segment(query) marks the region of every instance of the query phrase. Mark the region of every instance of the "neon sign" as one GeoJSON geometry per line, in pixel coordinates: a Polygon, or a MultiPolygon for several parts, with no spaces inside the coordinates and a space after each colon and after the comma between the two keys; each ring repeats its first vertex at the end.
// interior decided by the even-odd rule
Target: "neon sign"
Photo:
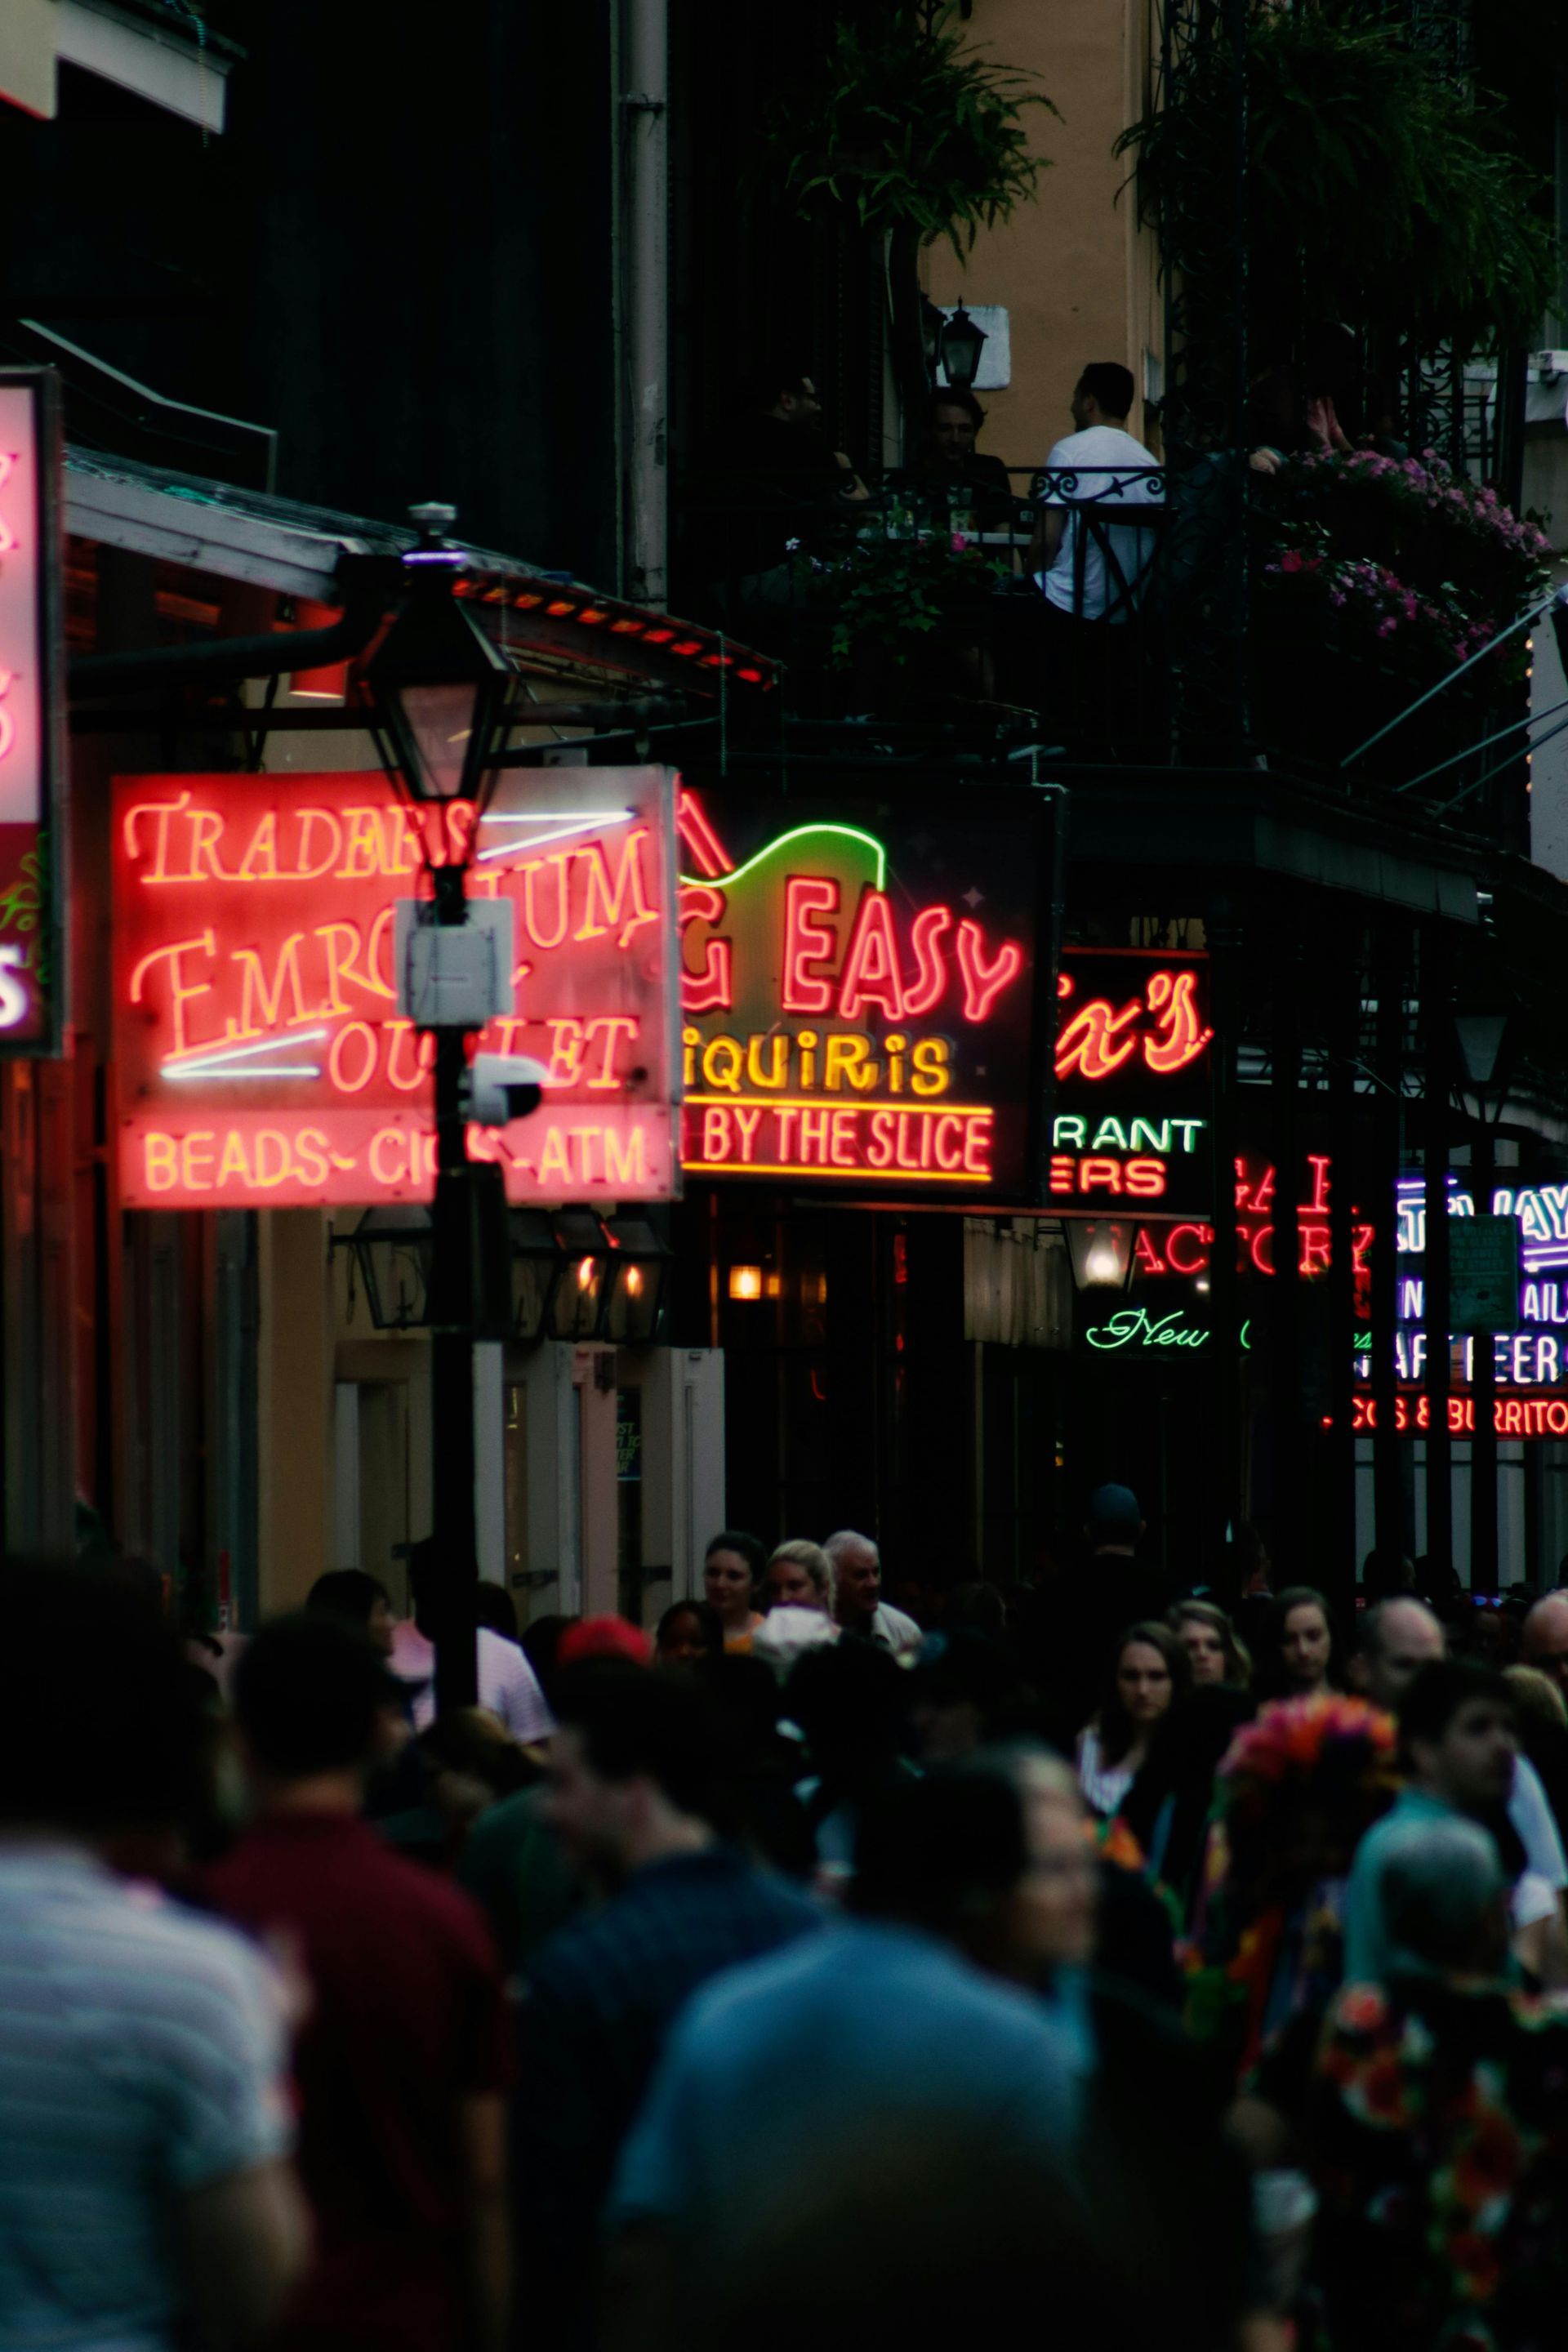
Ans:
{"type": "MultiPolygon", "coordinates": [[[[1276,1270],[1274,1208],[1278,1180],[1274,1166],[1242,1158],[1235,1160],[1238,1272],[1272,1277],[1276,1270]]],[[[1141,1229],[1135,1256],[1135,1274],[1141,1277],[1203,1277],[1209,1273],[1215,1228],[1205,1222],[1189,1221],[1141,1229]]],[[[1298,1223],[1298,1268],[1303,1279],[1321,1278],[1331,1263],[1331,1162],[1328,1155],[1310,1154],[1305,1157],[1298,1223]]],[[[1375,1229],[1352,1208],[1351,1214],[1352,1260],[1359,1289],[1364,1290],[1370,1279],[1370,1255],[1375,1229]]]]}
{"type": "MultiPolygon", "coordinates": [[[[1139,1305],[1116,1310],[1103,1324],[1087,1327],[1082,1334],[1088,1347],[1100,1352],[1146,1352],[1157,1354],[1189,1354],[1205,1349],[1212,1338],[1211,1327],[1193,1321],[1182,1307],[1156,1316],[1139,1305]]],[[[1242,1351],[1250,1351],[1250,1320],[1241,1325],[1237,1341],[1242,1351]]]]}
{"type": "Polygon", "coordinates": [[[0,369],[0,1053],[54,1051],[59,1024],[58,829],[47,846],[59,762],[55,737],[60,708],[58,526],[55,509],[58,430],[51,379],[45,371],[0,369]]]}
{"type": "Polygon", "coordinates": [[[1207,958],[1139,950],[1068,949],[1062,953],[1055,1053],[1055,1110],[1046,1189],[1053,1207],[1102,1208],[1107,1198],[1131,1199],[1144,1216],[1199,1218],[1213,1208],[1211,1024],[1207,1017],[1207,958]]]}
{"type": "MultiPolygon", "coordinates": [[[[1525,1440],[1568,1437],[1568,1394],[1496,1396],[1493,1405],[1493,1428],[1499,1437],[1525,1440]]],[[[1394,1427],[1397,1433],[1417,1435],[1433,1426],[1432,1399],[1424,1391],[1401,1391],[1394,1398],[1394,1427]]],[[[1447,1423],[1449,1434],[1458,1437],[1473,1435],[1476,1426],[1476,1404],[1473,1396],[1450,1394],[1447,1401],[1447,1423]]],[[[1371,1435],[1379,1426],[1376,1399],[1368,1391],[1358,1391],[1352,1398],[1352,1432],[1371,1435]]]]}
{"type": "Polygon", "coordinates": [[[972,788],[960,796],[904,787],[891,804],[868,796],[858,778],[846,789],[783,797],[681,792],[677,822],[692,872],[680,880],[683,1163],[692,1173],[945,1190],[1026,1196],[1029,1188],[1033,1104],[1042,1091],[1034,1067],[1034,915],[1048,864],[1043,803],[1024,792],[972,788]]]}
{"type": "Polygon", "coordinates": [[[410,813],[379,775],[146,777],[120,780],[114,793],[114,977],[121,1198],[132,1206],[362,1204],[430,1197],[434,1183],[432,1040],[398,1013],[393,948],[396,900],[428,893],[426,857],[474,848],[469,894],[512,898],[517,946],[514,1012],[484,1033],[485,1050],[532,1055],[549,1068],[545,1102],[531,1119],[469,1134],[470,1154],[500,1160],[514,1202],[661,1199],[676,1192],[674,839],[669,772],[650,769],[511,772],[475,832],[468,803],[410,813]]]}

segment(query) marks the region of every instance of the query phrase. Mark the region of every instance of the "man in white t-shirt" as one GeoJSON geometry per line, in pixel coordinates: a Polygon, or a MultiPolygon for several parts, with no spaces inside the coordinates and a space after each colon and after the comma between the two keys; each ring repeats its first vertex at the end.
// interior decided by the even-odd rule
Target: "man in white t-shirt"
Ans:
{"type": "Polygon", "coordinates": [[[922,1641],[921,1630],[912,1618],[880,1600],[881,1569],[879,1547],[871,1538],[847,1528],[827,1538],[823,1547],[835,1565],[835,1612],[838,1625],[900,1658],[912,1655],[922,1641]]]}
{"type": "MultiPolygon", "coordinates": [[[[549,1739],[554,1729],[553,1719],[532,1666],[521,1646],[482,1625],[477,1634],[478,1706],[497,1717],[515,1740],[527,1743],[549,1739]]],[[[433,1543],[427,1538],[410,1548],[408,1565],[415,1621],[399,1622],[394,1636],[391,1661],[394,1674],[410,1689],[414,1728],[422,1732],[435,1718],[436,1650],[427,1630],[430,1619],[428,1580],[435,1564],[433,1543]]]]}
{"type": "Polygon", "coordinates": [[[1142,581],[1154,552],[1155,534],[1148,528],[1109,526],[1102,541],[1064,501],[1073,499],[1112,507],[1142,507],[1159,502],[1158,470],[1148,450],[1124,429],[1134,394],[1133,374],[1119,362],[1100,362],[1085,367],[1073,394],[1071,411],[1077,430],[1051,447],[1047,470],[1077,478],[1074,488],[1061,483],[1047,492],[1031,550],[1031,565],[1049,606],[1077,621],[1122,624],[1134,616],[1142,581]],[[1114,562],[1107,562],[1106,544],[1114,562]]]}

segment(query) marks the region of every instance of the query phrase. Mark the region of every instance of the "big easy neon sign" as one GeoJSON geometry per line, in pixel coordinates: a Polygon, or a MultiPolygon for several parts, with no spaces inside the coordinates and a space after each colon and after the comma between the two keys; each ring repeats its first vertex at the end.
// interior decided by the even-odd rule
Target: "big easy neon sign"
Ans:
{"type": "Polygon", "coordinates": [[[541,1109],[499,1133],[472,1129],[470,1154],[500,1159],[513,1202],[634,1201],[668,1197],[677,1191],[673,781],[666,769],[512,771],[502,781],[476,835],[468,804],[409,812],[380,775],[133,777],[116,782],[113,824],[115,1034],[121,1200],[132,1207],[353,1204],[428,1198],[434,1191],[432,1043],[400,1014],[392,956],[396,900],[428,893],[427,856],[472,851],[470,896],[510,895],[515,908],[514,1012],[484,1033],[486,1050],[533,1055],[551,1074],[541,1109]]]}
{"type": "Polygon", "coordinates": [[[1053,810],[1048,795],[972,785],[868,787],[858,778],[782,793],[708,788],[681,796],[683,1160],[690,1172],[886,1188],[924,1198],[974,1192],[1024,1199],[1033,1188],[1046,1073],[1037,1066],[1036,944],[1051,903],[1053,810]]]}

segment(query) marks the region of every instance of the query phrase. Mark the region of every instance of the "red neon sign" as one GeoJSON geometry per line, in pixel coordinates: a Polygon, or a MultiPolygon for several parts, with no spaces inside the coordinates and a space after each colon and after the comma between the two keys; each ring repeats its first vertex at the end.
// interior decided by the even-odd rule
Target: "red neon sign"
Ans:
{"type": "MultiPolygon", "coordinates": [[[[1274,1166],[1239,1158],[1235,1161],[1238,1272],[1273,1276],[1275,1239],[1273,1213],[1278,1175],[1274,1166]]],[[[1215,1234],[1211,1223],[1195,1220],[1141,1230],[1135,1252],[1135,1272],[1142,1276],[1197,1276],[1207,1273],[1215,1234]]],[[[1328,1155],[1314,1154],[1304,1159],[1305,1181],[1298,1219],[1299,1271],[1305,1279],[1322,1276],[1331,1264],[1330,1209],[1332,1162],[1328,1155]]],[[[1352,1259],[1359,1286],[1364,1287],[1369,1276],[1374,1227],[1352,1208],[1352,1259]]]]}
{"type": "MultiPolygon", "coordinates": [[[[1568,1436],[1568,1395],[1540,1393],[1495,1397],[1493,1407],[1493,1429],[1499,1437],[1531,1440],[1568,1436]]],[[[1426,1391],[1399,1391],[1394,1397],[1394,1427],[1397,1433],[1419,1434],[1432,1426],[1432,1401],[1426,1391]]],[[[1473,1435],[1477,1424],[1474,1396],[1450,1393],[1447,1400],[1447,1424],[1451,1436],[1473,1435]]],[[[1356,1433],[1373,1433],[1379,1426],[1376,1399],[1367,1391],[1358,1391],[1352,1399],[1352,1430],[1356,1433]]]]}
{"type": "Polygon", "coordinates": [[[675,1192],[673,839],[668,771],[549,771],[508,778],[475,835],[468,805],[409,814],[379,776],[133,778],[116,783],[114,809],[115,1007],[122,1199],[131,1206],[306,1205],[427,1198],[434,1187],[431,1045],[400,1012],[393,961],[395,901],[428,892],[426,857],[474,847],[470,895],[510,895],[515,908],[514,1011],[485,1033],[485,1050],[531,1055],[550,1071],[543,1106],[500,1133],[472,1129],[469,1152],[504,1165],[510,1198],[520,1202],[659,1199],[675,1192]]]}
{"type": "MultiPolygon", "coordinates": [[[[1054,1070],[1058,1080],[1077,1076],[1096,1084],[1107,1079],[1137,1059],[1156,1076],[1170,1076],[1191,1067],[1204,1056],[1215,1033],[1203,1020],[1198,1006],[1196,972],[1190,969],[1157,969],[1148,975],[1142,993],[1116,1005],[1107,997],[1094,997],[1065,1013],[1058,1031],[1054,1070]]],[[[1071,1003],[1079,985],[1071,971],[1064,970],[1058,981],[1058,998],[1071,1003]]]]}
{"type": "MultiPolygon", "coordinates": [[[[720,1174],[838,1181],[894,1178],[921,1188],[1022,1186],[1026,1087],[1001,1101],[997,1083],[1027,1058],[1032,1005],[1030,946],[1018,905],[1033,906],[1035,863],[1026,848],[1006,873],[1005,839],[988,839],[937,895],[921,886],[941,821],[879,810],[875,825],[846,821],[852,796],[834,796],[831,814],[795,822],[800,803],[781,802],[772,829],[753,805],[722,817],[685,791],[679,819],[683,845],[699,874],[682,880],[680,908],[685,1166],[720,1174]],[[739,856],[735,825],[763,833],[759,845],[739,856]]],[[[1016,798],[1019,827],[1032,836],[1038,818],[1016,798]]]]}

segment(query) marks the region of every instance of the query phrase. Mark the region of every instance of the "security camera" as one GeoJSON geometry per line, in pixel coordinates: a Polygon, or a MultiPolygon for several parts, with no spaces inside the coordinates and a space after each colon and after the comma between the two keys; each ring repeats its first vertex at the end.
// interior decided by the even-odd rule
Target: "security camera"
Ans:
{"type": "Polygon", "coordinates": [[[538,1107],[549,1077],[545,1066],[532,1058],[513,1055],[482,1054],[476,1055],[468,1071],[466,1116],[477,1124],[492,1129],[502,1128],[513,1120],[530,1116],[538,1107]]]}

